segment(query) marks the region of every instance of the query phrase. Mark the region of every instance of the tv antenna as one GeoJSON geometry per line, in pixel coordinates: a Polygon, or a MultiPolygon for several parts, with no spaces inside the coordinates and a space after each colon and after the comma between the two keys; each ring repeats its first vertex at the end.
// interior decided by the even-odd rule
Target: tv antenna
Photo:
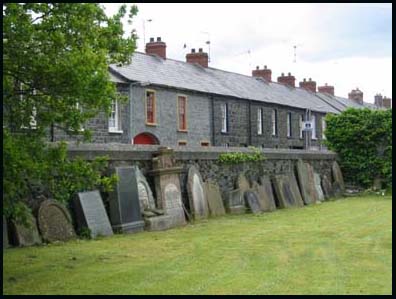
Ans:
{"type": "Polygon", "coordinates": [[[211,58],[210,51],[210,45],[211,43],[210,38],[210,34],[211,33],[202,31],[200,32],[207,35],[207,41],[206,39],[205,44],[209,45],[208,46],[208,62],[210,62],[211,61],[210,56],[211,58]]]}

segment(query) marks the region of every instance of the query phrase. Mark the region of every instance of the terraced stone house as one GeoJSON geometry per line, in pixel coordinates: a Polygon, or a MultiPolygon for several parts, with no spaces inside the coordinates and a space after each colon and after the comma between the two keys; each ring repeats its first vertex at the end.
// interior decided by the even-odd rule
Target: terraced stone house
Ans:
{"type": "MultiPolygon", "coordinates": [[[[324,116],[328,113],[339,113],[349,107],[361,107],[377,108],[377,106],[363,102],[363,93],[356,89],[348,99],[334,95],[334,87],[327,85],[316,88],[316,83],[310,79],[299,82],[299,87],[295,87],[295,77],[290,74],[278,76],[277,82],[272,82],[272,72],[265,66],[262,70],[258,67],[252,71],[252,77],[208,67],[208,55],[200,49],[186,55],[186,61],[178,61],[166,57],[166,44],[159,38],[155,41],[152,37],[146,45],[146,53],[134,52],[131,64],[123,66],[110,65],[109,70],[112,81],[117,85],[118,91],[128,96],[128,103],[113,102],[111,115],[100,114],[85,125],[93,131],[93,143],[161,144],[167,146],[253,146],[267,148],[321,149],[323,145],[325,123],[324,116]],[[303,132],[303,121],[311,120],[312,132],[303,132]]],[[[54,141],[75,139],[55,131],[54,141]]]]}

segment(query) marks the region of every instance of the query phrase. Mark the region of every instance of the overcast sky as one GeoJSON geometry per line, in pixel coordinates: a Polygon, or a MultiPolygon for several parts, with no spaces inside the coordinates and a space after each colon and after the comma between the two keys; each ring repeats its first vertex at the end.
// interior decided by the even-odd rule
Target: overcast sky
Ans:
{"type": "MultiPolygon", "coordinates": [[[[125,30],[128,34],[134,28],[139,36],[138,51],[144,52],[144,35],[146,42],[152,37],[161,37],[167,45],[167,57],[185,62],[185,55],[193,48],[202,48],[209,53],[206,41],[210,40],[210,67],[248,75],[258,64],[261,68],[265,65],[272,70],[272,80],[276,81],[279,74],[291,72],[296,78],[296,85],[305,78],[312,78],[320,86],[326,83],[335,87],[335,95],[348,97],[348,92],[358,87],[364,94],[364,101],[374,103],[374,94],[379,93],[392,98],[392,4],[371,4],[367,3],[355,4],[236,4],[212,4],[208,3],[196,4],[137,3],[139,11],[131,26],[125,23],[125,30]],[[145,22],[145,35],[142,29],[145,22]]],[[[114,14],[121,4],[104,4],[107,14],[114,14]]]]}

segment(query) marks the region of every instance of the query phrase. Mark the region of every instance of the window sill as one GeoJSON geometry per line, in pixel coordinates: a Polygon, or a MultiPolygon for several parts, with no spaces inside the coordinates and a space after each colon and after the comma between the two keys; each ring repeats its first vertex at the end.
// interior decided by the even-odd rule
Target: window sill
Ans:
{"type": "Polygon", "coordinates": [[[317,138],[311,138],[311,140],[315,140],[315,141],[319,139],[317,138]]]}
{"type": "Polygon", "coordinates": [[[146,123],[148,122],[144,123],[147,125],[145,126],[154,126],[152,127],[159,125],[156,123],[146,123]]]}
{"type": "Polygon", "coordinates": [[[108,132],[110,133],[117,134],[122,134],[123,132],[123,130],[110,130],[110,128],[108,132]]]}
{"type": "Polygon", "coordinates": [[[183,133],[188,133],[188,130],[185,130],[179,129],[176,131],[183,133]]]}

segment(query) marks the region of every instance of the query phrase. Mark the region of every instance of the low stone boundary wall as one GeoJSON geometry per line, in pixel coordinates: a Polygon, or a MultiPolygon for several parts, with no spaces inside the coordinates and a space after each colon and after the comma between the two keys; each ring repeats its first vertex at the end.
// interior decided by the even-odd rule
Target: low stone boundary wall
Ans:
{"type": "MultiPolygon", "coordinates": [[[[223,153],[240,152],[253,152],[252,149],[246,148],[196,147],[177,147],[173,149],[177,166],[183,167],[183,171],[180,178],[183,198],[185,205],[188,206],[187,192],[186,188],[187,174],[188,169],[191,165],[195,165],[199,170],[202,176],[203,180],[213,180],[217,182],[223,195],[224,193],[234,189],[236,179],[240,173],[244,172],[247,178],[252,181],[257,181],[260,176],[265,175],[284,174],[295,172],[295,166],[299,158],[311,164],[316,172],[322,175],[326,174],[330,179],[332,162],[336,159],[336,153],[329,151],[315,151],[283,149],[261,149],[266,159],[259,162],[250,162],[238,164],[223,164],[218,161],[219,155],[223,153]]],[[[111,171],[117,166],[138,165],[147,179],[154,193],[154,186],[152,178],[147,174],[149,170],[152,170],[152,155],[159,149],[158,145],[102,144],[78,144],[70,143],[68,146],[68,154],[70,158],[81,157],[87,160],[91,160],[98,156],[108,156],[110,163],[109,171],[111,171]]]]}

